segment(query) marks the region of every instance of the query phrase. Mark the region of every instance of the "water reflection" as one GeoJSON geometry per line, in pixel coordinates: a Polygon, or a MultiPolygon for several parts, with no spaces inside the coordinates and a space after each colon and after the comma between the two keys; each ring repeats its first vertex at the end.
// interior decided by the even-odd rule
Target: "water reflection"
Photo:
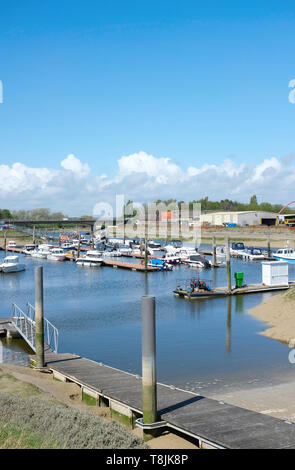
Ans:
{"type": "Polygon", "coordinates": [[[228,296],[227,299],[227,326],[226,345],[226,350],[229,355],[231,351],[231,322],[232,304],[232,296],[228,296]]]}
{"type": "Polygon", "coordinates": [[[235,298],[235,310],[237,314],[242,314],[244,311],[244,296],[242,295],[237,295],[235,298]]]}
{"type": "Polygon", "coordinates": [[[29,366],[29,354],[33,354],[31,350],[26,344],[24,340],[20,339],[14,339],[4,338],[6,339],[0,338],[0,363],[8,363],[21,366],[29,366]]]}

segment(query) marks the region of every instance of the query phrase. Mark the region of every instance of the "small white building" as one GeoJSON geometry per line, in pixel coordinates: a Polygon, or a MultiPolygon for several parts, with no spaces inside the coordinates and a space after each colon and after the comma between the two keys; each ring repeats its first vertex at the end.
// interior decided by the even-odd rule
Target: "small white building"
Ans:
{"type": "Polygon", "coordinates": [[[269,212],[259,211],[230,211],[218,212],[220,211],[212,212],[208,212],[201,213],[201,224],[214,225],[220,226],[229,224],[233,224],[238,226],[257,225],[277,225],[278,221],[278,214],[269,212]]]}
{"type": "Polygon", "coordinates": [[[284,261],[271,261],[269,262],[262,262],[262,284],[269,286],[289,286],[288,271],[288,262],[284,261]]]}

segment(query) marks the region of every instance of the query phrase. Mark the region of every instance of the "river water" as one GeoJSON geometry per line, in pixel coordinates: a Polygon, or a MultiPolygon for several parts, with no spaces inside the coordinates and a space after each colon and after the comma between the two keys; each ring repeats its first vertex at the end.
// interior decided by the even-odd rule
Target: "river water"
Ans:
{"type": "MultiPolygon", "coordinates": [[[[171,272],[144,273],[106,267],[96,268],[77,267],[74,263],[32,259],[21,255],[20,260],[26,264],[26,271],[12,274],[0,275],[1,296],[0,317],[10,317],[12,302],[24,309],[27,301],[34,303],[34,267],[43,264],[44,276],[44,293],[45,315],[59,330],[59,352],[70,352],[132,373],[141,374],[141,296],[149,294],[156,296],[157,338],[157,373],[158,381],[197,392],[216,392],[222,389],[232,389],[256,382],[262,384],[286,381],[294,377],[295,366],[288,362],[289,347],[259,334],[269,326],[250,315],[248,310],[275,294],[254,294],[230,298],[204,299],[197,301],[189,301],[174,297],[173,290],[180,280],[196,276],[196,271],[179,265],[171,272]]],[[[28,363],[28,349],[22,340],[7,341],[0,340],[0,362],[28,363]]],[[[261,263],[232,259],[232,273],[243,270],[246,283],[261,282],[261,263]]],[[[219,268],[214,270],[200,271],[200,278],[211,281],[213,286],[226,286],[226,269],[219,268]]],[[[289,280],[295,279],[295,265],[289,265],[289,280]]]]}

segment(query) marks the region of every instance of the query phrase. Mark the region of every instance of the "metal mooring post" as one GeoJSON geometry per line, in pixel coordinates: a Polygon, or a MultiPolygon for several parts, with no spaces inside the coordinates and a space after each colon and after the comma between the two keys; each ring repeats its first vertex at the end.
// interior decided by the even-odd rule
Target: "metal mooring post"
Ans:
{"type": "Polygon", "coordinates": [[[35,268],[35,336],[36,358],[36,367],[41,368],[45,367],[44,350],[44,330],[43,307],[43,266],[39,266],[35,268]]]}
{"type": "Polygon", "coordinates": [[[215,267],[217,263],[216,260],[216,240],[215,235],[212,239],[212,243],[213,259],[213,264],[215,267]]]}
{"type": "Polygon", "coordinates": [[[267,250],[268,254],[268,258],[271,258],[271,244],[270,237],[270,233],[268,233],[267,242],[268,248],[267,250]]]}
{"type": "Polygon", "coordinates": [[[231,278],[231,269],[230,250],[230,240],[231,239],[227,238],[226,243],[226,261],[227,279],[227,284],[228,290],[230,293],[232,289],[231,278]]]}
{"type": "MultiPolygon", "coordinates": [[[[143,419],[143,425],[151,425],[157,422],[158,418],[157,409],[157,392],[156,369],[156,344],[155,321],[155,297],[151,296],[143,296],[142,299],[142,397],[143,419]]],[[[155,437],[155,430],[143,428],[143,432],[144,440],[148,440],[155,437]]]]}

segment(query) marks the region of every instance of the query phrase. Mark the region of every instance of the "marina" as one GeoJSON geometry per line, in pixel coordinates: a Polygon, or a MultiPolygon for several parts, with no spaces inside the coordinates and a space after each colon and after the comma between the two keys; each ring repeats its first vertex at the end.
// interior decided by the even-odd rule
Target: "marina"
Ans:
{"type": "MultiPolygon", "coordinates": [[[[61,332],[60,345],[62,351],[78,353],[93,360],[100,360],[122,370],[138,373],[141,366],[136,358],[140,345],[138,338],[139,319],[138,314],[138,299],[140,295],[155,294],[159,302],[158,314],[159,348],[167,347],[166,360],[159,360],[160,382],[169,383],[195,391],[200,387],[206,391],[210,388],[217,389],[225,383],[231,387],[236,383],[246,381],[250,373],[247,366],[249,353],[240,358],[245,367],[236,367],[239,362],[232,362],[232,356],[225,351],[225,356],[220,356],[221,365],[219,369],[219,359],[213,364],[208,353],[208,346],[211,342],[210,333],[213,329],[216,335],[216,346],[222,349],[223,337],[222,332],[226,324],[228,296],[202,300],[201,305],[197,302],[185,302],[174,297],[173,292],[180,279],[187,280],[196,277],[222,290],[225,285],[226,274],[225,269],[209,270],[190,270],[183,264],[174,266],[172,271],[155,272],[150,276],[137,275],[132,262],[128,269],[105,269],[117,264],[119,260],[102,258],[105,264],[98,268],[80,269],[73,263],[56,263],[19,254],[20,260],[26,267],[26,271],[4,276],[0,274],[3,291],[0,315],[6,318],[13,302],[21,306],[28,301],[32,301],[33,291],[33,269],[41,263],[44,267],[46,310],[49,320],[56,324],[61,332]],[[196,365],[192,359],[196,355],[202,355],[202,364],[196,365]],[[174,363],[179,361],[183,365],[175,374],[174,363]],[[79,292],[79,296],[72,300],[73,292],[79,292]],[[100,331],[105,331],[97,344],[97,334],[100,338],[100,331]],[[77,329],[81,330],[81,334],[77,334],[77,329]],[[212,376],[218,379],[212,381],[212,376]]],[[[240,338],[239,344],[251,342],[253,351],[260,351],[263,346],[268,367],[280,376],[290,372],[290,365],[285,362],[287,347],[274,342],[270,344],[264,338],[253,334],[268,327],[247,315],[247,309],[277,292],[261,288],[251,295],[231,295],[231,336],[240,338]]],[[[261,284],[261,265],[233,258],[231,264],[233,281],[235,271],[244,273],[244,283],[252,287],[261,284]]],[[[254,365],[250,359],[249,366],[264,378],[265,373],[259,366],[259,359],[254,365]]],[[[289,264],[289,281],[295,280],[293,264],[289,264]]],[[[139,273],[146,271],[138,262],[137,267],[139,273]]],[[[129,263],[128,258],[120,257],[120,263],[129,263]]],[[[210,251],[207,245],[199,248],[210,251]]],[[[240,347],[236,347],[235,354],[239,354],[240,347]]]]}
{"type": "MultiPolygon", "coordinates": [[[[269,342],[256,332],[265,329],[266,325],[248,315],[247,310],[281,289],[288,289],[290,285],[262,286],[261,279],[263,264],[250,262],[239,258],[231,258],[232,280],[237,272],[243,272],[242,284],[238,289],[233,283],[230,295],[224,285],[226,270],[199,269],[194,279],[203,280],[211,289],[212,295],[204,290],[201,304],[186,295],[187,303],[173,296],[179,278],[187,281],[193,277],[184,263],[175,264],[171,272],[160,272],[147,277],[132,271],[136,265],[138,271],[145,271],[144,259],[130,263],[128,257],[112,258],[102,257],[100,268],[80,269],[73,263],[53,263],[49,260],[35,258],[19,253],[20,260],[26,264],[26,271],[1,279],[4,295],[0,313],[6,321],[13,302],[24,309],[23,305],[33,299],[33,274],[36,266],[44,266],[44,272],[46,317],[59,330],[59,343],[58,354],[47,351],[47,366],[58,380],[72,381],[81,387],[86,400],[108,403],[114,414],[119,413],[130,418],[132,425],[142,417],[140,373],[140,317],[139,296],[154,294],[157,299],[157,331],[159,411],[163,425],[196,439],[201,445],[219,448],[241,448],[274,445],[269,428],[276,426],[284,436],[286,423],[252,412],[213,400],[210,395],[247,385],[254,375],[262,386],[269,381],[280,383],[292,377],[292,370],[286,359],[289,348],[276,342],[269,342]],[[256,426],[264,426],[264,430],[258,439],[248,440],[249,433],[242,432],[233,439],[226,434],[218,433],[218,426],[224,426],[228,420],[227,416],[237,416],[237,426],[247,428],[249,422],[256,426]],[[219,352],[213,359],[211,347],[219,352]],[[79,296],[72,300],[72,293],[79,291],[79,296]],[[193,361],[196,356],[203,357],[201,362],[193,361]],[[214,426],[210,417],[214,409],[214,426]],[[250,350],[243,347],[251,342],[250,350]],[[104,269],[115,266],[123,269],[104,269]],[[210,338],[214,330],[214,344],[210,338]]],[[[295,277],[295,272],[291,263],[289,269],[290,284],[295,277]]],[[[2,352],[6,350],[5,339],[2,332],[2,352]]],[[[148,270],[159,270],[156,266],[148,266],[148,270]]],[[[285,445],[281,441],[277,439],[277,447],[285,445]]],[[[291,439],[286,445],[291,447],[295,444],[291,439]]],[[[24,352],[24,364],[28,356],[24,352]]],[[[203,251],[211,251],[205,246],[203,251]]],[[[9,341],[22,341],[16,338],[9,341]]]]}

